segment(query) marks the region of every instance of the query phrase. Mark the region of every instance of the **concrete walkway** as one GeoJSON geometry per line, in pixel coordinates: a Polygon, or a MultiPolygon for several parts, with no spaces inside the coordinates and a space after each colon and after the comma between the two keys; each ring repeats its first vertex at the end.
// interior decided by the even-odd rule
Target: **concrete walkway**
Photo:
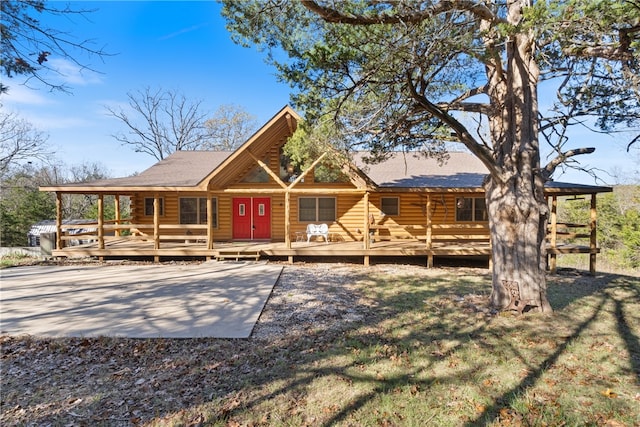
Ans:
{"type": "Polygon", "coordinates": [[[4,335],[30,335],[48,337],[81,337],[114,336],[136,338],[191,338],[204,337],[227,338],[248,338],[282,270],[282,266],[251,262],[220,262],[212,261],[200,264],[189,264],[66,266],[33,266],[4,269],[0,271],[0,332],[4,335]]]}

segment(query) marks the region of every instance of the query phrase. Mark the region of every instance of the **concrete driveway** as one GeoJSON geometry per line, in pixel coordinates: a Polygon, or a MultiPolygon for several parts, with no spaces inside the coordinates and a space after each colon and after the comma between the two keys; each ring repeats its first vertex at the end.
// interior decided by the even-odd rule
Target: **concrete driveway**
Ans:
{"type": "Polygon", "coordinates": [[[136,338],[191,338],[204,337],[227,338],[248,338],[283,268],[262,262],[220,262],[212,261],[200,264],[114,265],[79,266],[33,266],[4,269],[0,271],[0,332],[4,335],[30,335],[48,337],[81,337],[114,336],[136,338]]]}

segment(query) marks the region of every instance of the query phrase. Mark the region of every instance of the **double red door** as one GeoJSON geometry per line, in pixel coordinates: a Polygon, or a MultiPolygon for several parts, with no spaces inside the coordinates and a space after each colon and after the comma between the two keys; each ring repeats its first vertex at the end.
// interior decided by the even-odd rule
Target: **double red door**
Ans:
{"type": "Polygon", "coordinates": [[[233,198],[233,239],[243,240],[266,239],[271,239],[271,213],[270,198],[247,197],[233,198]]]}

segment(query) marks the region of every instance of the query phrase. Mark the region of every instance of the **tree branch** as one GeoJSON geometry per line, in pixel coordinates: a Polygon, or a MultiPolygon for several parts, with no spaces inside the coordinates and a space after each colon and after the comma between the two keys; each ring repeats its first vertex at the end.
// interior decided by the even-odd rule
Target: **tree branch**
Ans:
{"type": "Polygon", "coordinates": [[[545,179],[549,179],[558,166],[562,164],[572,157],[579,155],[586,154],[590,154],[594,152],[595,148],[591,147],[589,148],[582,148],[571,150],[564,152],[560,152],[552,161],[547,164],[543,170],[543,172],[545,179]]]}
{"type": "Polygon", "coordinates": [[[629,152],[631,148],[636,142],[640,141],[640,134],[636,136],[635,136],[627,146],[626,149],[627,152],[629,152]]]}
{"type": "Polygon", "coordinates": [[[454,131],[459,139],[487,168],[492,176],[498,180],[502,180],[501,174],[495,163],[492,154],[485,146],[477,142],[473,136],[468,131],[465,126],[437,105],[432,103],[424,96],[418,93],[411,77],[411,71],[407,71],[407,79],[411,95],[415,101],[428,112],[447,125],[454,131]]]}
{"type": "Polygon", "coordinates": [[[622,28],[618,30],[619,38],[619,46],[612,45],[608,46],[603,44],[582,46],[578,43],[569,46],[564,50],[566,54],[584,58],[590,58],[595,57],[610,60],[628,61],[634,59],[634,51],[632,47],[633,35],[640,33],[640,24],[629,28],[622,28]]]}
{"type": "Polygon", "coordinates": [[[461,94],[449,103],[451,105],[455,105],[464,101],[465,100],[477,95],[486,94],[487,94],[487,85],[483,85],[483,86],[470,89],[461,94]]]}
{"type": "Polygon", "coordinates": [[[466,112],[479,113],[487,115],[490,113],[491,107],[484,103],[460,102],[454,103],[440,103],[436,105],[443,110],[452,110],[466,112]]]}
{"type": "Polygon", "coordinates": [[[404,15],[397,13],[392,14],[382,13],[372,16],[368,16],[351,14],[347,15],[333,8],[320,5],[314,0],[301,0],[301,3],[309,10],[318,15],[327,22],[355,25],[369,25],[386,24],[409,23],[418,23],[426,19],[442,13],[454,11],[464,11],[469,12],[481,19],[492,22],[505,22],[490,9],[483,4],[467,0],[446,0],[438,2],[429,7],[424,10],[404,15]]]}

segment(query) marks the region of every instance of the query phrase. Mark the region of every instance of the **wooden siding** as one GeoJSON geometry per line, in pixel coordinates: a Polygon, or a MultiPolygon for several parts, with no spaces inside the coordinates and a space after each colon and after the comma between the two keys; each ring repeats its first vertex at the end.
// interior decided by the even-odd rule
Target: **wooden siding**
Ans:
{"type": "MultiPolygon", "coordinates": [[[[369,197],[369,211],[374,219],[373,229],[377,240],[401,239],[412,239],[425,240],[427,227],[427,202],[431,199],[431,218],[433,226],[433,238],[463,239],[488,238],[488,226],[486,222],[456,222],[456,198],[461,197],[477,197],[476,193],[432,193],[428,195],[419,193],[386,193],[371,193],[369,197]],[[399,198],[399,215],[382,215],[381,202],[382,197],[399,198]]],[[[303,232],[309,222],[299,221],[299,198],[304,197],[336,197],[336,220],[328,224],[333,239],[340,241],[362,241],[365,227],[365,215],[364,198],[362,194],[332,193],[331,190],[337,188],[350,188],[350,184],[328,184],[331,188],[323,187],[327,192],[304,194],[295,193],[291,196],[290,221],[291,239],[295,241],[295,233],[303,232]]],[[[260,191],[260,197],[271,197],[271,235],[273,241],[285,241],[285,197],[282,189],[275,183],[251,184],[253,189],[260,191]]],[[[211,195],[217,199],[218,226],[213,230],[214,241],[227,241],[232,239],[232,198],[237,197],[251,197],[250,193],[242,192],[235,194],[231,192],[211,195]]],[[[164,214],[160,218],[161,224],[179,224],[179,197],[208,197],[206,192],[188,192],[180,193],[172,192],[158,194],[164,201],[164,214]]],[[[154,193],[136,193],[131,199],[132,223],[149,225],[145,232],[152,232],[153,215],[144,215],[144,198],[154,198],[154,193]]],[[[179,230],[166,230],[165,234],[184,234],[179,230]]],[[[319,188],[318,184],[308,183],[306,188],[319,188]]],[[[233,186],[238,189],[248,189],[246,184],[233,186]]]]}

